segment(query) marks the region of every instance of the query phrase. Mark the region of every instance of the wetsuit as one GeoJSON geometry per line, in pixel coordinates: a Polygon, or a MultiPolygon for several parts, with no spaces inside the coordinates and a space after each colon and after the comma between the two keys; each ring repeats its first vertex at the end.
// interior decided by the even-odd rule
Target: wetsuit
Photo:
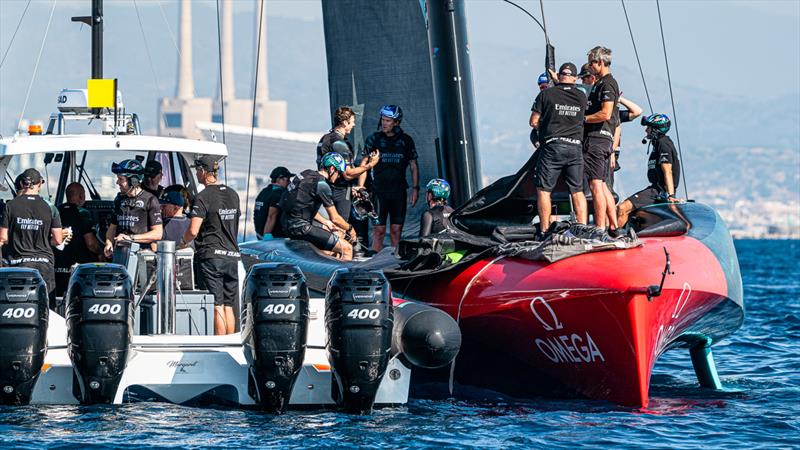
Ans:
{"type": "Polygon", "coordinates": [[[406,171],[411,161],[415,161],[418,157],[413,139],[398,126],[394,128],[394,135],[388,136],[381,131],[372,134],[366,140],[361,158],[368,156],[369,152],[376,149],[380,150],[380,161],[372,170],[373,191],[378,200],[378,224],[384,226],[389,222],[394,225],[403,225],[405,221],[408,185],[406,179],[406,171]]]}
{"type": "Polygon", "coordinates": [[[97,231],[89,211],[75,204],[65,203],[58,208],[63,228],[71,228],[73,236],[70,242],[61,250],[56,249],[54,253],[55,257],[55,279],[57,296],[62,296],[66,290],[71,273],[71,267],[75,264],[81,264],[96,261],[96,255],[91,252],[86,245],[85,236],[92,234],[96,235],[97,231]]]}
{"type": "Polygon", "coordinates": [[[293,178],[286,193],[281,200],[283,227],[288,237],[308,241],[318,248],[324,250],[331,250],[336,246],[338,239],[336,235],[312,223],[321,206],[328,207],[334,206],[333,195],[327,179],[316,170],[305,170],[293,178]]]}
{"type": "MultiPolygon", "coordinates": [[[[255,201],[253,216],[255,229],[258,238],[262,240],[264,227],[268,219],[269,209],[273,207],[280,211],[279,203],[282,196],[286,189],[276,184],[271,184],[260,192],[255,201]]],[[[286,237],[282,227],[280,215],[279,215],[271,233],[275,237],[286,237]]]]}
{"type": "Polygon", "coordinates": [[[196,276],[200,285],[205,287],[214,297],[215,305],[233,307],[239,298],[238,268],[240,259],[238,243],[238,228],[240,213],[238,194],[232,189],[224,185],[208,185],[196,195],[190,217],[204,219],[195,240],[195,252],[194,267],[196,276]]]}
{"type": "MultiPolygon", "coordinates": [[[[611,116],[607,121],[596,123],[586,123],[584,129],[585,134],[584,145],[584,160],[586,180],[606,180],[610,169],[610,158],[612,149],[614,133],[618,120],[613,110],[611,116]]],[[[601,78],[593,86],[588,98],[586,116],[599,112],[604,102],[613,102],[615,110],[619,97],[619,87],[613,76],[609,73],[601,78]]]]}
{"type": "Polygon", "coordinates": [[[6,254],[10,266],[31,268],[39,271],[46,284],[51,309],[56,309],[55,296],[54,255],[50,242],[52,228],[62,228],[60,215],[57,209],[37,195],[21,195],[7,202],[3,216],[0,220],[0,228],[8,228],[8,246],[6,254]]]}
{"type": "Polygon", "coordinates": [[[447,205],[436,205],[423,213],[421,217],[420,228],[420,232],[419,236],[423,237],[443,231],[449,228],[449,217],[453,210],[454,209],[447,205]]]}
{"type": "Polygon", "coordinates": [[[531,110],[539,115],[538,131],[542,144],[536,166],[536,188],[546,192],[552,192],[562,172],[565,174],[565,180],[571,193],[583,191],[583,181],[584,167],[582,143],[584,124],[584,113],[586,109],[587,99],[583,92],[571,84],[560,84],[539,93],[531,110]]]}
{"type": "Polygon", "coordinates": [[[680,162],[674,145],[671,139],[665,135],[661,135],[659,138],[652,141],[653,147],[648,159],[648,165],[647,176],[650,186],[634,194],[628,198],[635,208],[639,208],[653,204],[665,201],[668,194],[664,175],[660,164],[672,164],[671,170],[674,188],[677,191],[680,179],[680,162]]]}

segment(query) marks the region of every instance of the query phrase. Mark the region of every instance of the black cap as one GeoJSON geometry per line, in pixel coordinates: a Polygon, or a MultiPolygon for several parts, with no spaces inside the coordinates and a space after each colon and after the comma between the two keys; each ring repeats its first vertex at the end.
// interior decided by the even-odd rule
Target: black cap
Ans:
{"type": "Polygon", "coordinates": [[[44,180],[41,175],[37,170],[33,168],[29,168],[22,172],[15,180],[15,184],[18,189],[26,188],[40,183],[44,180]]]}
{"type": "Polygon", "coordinates": [[[222,158],[217,156],[209,155],[203,155],[195,160],[193,167],[199,167],[211,172],[215,172],[219,170],[219,164],[222,158]]]}
{"type": "Polygon", "coordinates": [[[270,177],[272,180],[276,180],[279,178],[292,178],[295,174],[291,173],[287,168],[282,166],[278,166],[271,171],[270,177]]]}
{"type": "Polygon", "coordinates": [[[144,171],[145,176],[149,177],[153,177],[163,173],[163,169],[162,164],[155,160],[149,160],[146,164],[144,171]]]}
{"type": "Polygon", "coordinates": [[[559,75],[573,76],[577,76],[577,70],[576,66],[572,63],[571,62],[567,62],[567,63],[562,64],[559,70],[559,75]]]}
{"type": "Polygon", "coordinates": [[[586,77],[592,75],[591,71],[589,69],[589,65],[590,64],[586,63],[582,65],[580,72],[577,76],[580,78],[586,77]]]}
{"type": "Polygon", "coordinates": [[[177,191],[165,191],[159,200],[160,204],[170,204],[182,207],[184,206],[184,198],[181,192],[177,191]]]}

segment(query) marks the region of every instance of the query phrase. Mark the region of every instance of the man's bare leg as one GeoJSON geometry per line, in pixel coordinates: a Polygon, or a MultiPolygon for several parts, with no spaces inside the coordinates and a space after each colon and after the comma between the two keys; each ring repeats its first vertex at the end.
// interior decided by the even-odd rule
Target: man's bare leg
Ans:
{"type": "Polygon", "coordinates": [[[628,200],[624,200],[619,206],[617,212],[617,222],[619,227],[624,227],[629,219],[629,216],[633,209],[633,204],[628,200]]]}
{"type": "Polygon", "coordinates": [[[214,335],[223,335],[227,334],[227,329],[228,329],[226,317],[225,307],[221,305],[214,305],[214,335]]]}
{"type": "Polygon", "coordinates": [[[375,252],[379,252],[382,249],[386,231],[386,225],[377,225],[372,227],[373,235],[372,244],[372,248],[375,252]]]}
{"type": "Polygon", "coordinates": [[[570,193],[573,201],[573,206],[575,210],[576,218],[577,222],[585,225],[588,221],[588,208],[586,198],[583,192],[578,192],[574,193],[570,193]]]}
{"type": "Polygon", "coordinates": [[[593,179],[590,182],[590,187],[593,198],[593,202],[594,222],[596,227],[601,228],[606,228],[606,204],[605,189],[604,191],[605,184],[603,180],[593,179]]]}
{"type": "Polygon", "coordinates": [[[613,194],[607,184],[604,182],[603,184],[604,188],[606,203],[606,215],[609,229],[614,229],[618,228],[617,223],[618,225],[616,209],[616,204],[614,199],[613,194]]]}
{"type": "Polygon", "coordinates": [[[233,308],[230,306],[224,306],[224,311],[226,319],[226,334],[233,334],[235,331],[235,317],[233,308]]]}
{"type": "Polygon", "coordinates": [[[403,225],[391,224],[390,227],[390,240],[393,247],[397,248],[402,234],[403,225]]]}
{"type": "Polygon", "coordinates": [[[542,234],[549,229],[551,216],[551,193],[539,189],[537,195],[537,208],[540,221],[540,230],[542,234]]]}

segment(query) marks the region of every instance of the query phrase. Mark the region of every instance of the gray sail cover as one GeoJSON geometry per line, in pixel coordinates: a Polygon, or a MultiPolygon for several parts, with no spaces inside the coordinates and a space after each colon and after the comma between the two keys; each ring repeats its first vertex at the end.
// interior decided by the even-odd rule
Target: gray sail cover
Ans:
{"type": "MultiPolygon", "coordinates": [[[[428,38],[424,13],[419,0],[368,1],[362,0],[322,0],[322,5],[328,69],[331,114],[338,106],[350,106],[357,114],[356,127],[349,138],[358,152],[363,148],[364,139],[378,129],[379,111],[384,104],[395,104],[402,107],[404,116],[401,126],[415,141],[419,157],[420,183],[423,189],[415,209],[409,207],[403,237],[418,235],[420,217],[426,208],[423,188],[429,179],[439,177],[435,143],[437,128],[428,38]]],[[[409,169],[407,177],[410,186],[411,178],[409,169]]]]}

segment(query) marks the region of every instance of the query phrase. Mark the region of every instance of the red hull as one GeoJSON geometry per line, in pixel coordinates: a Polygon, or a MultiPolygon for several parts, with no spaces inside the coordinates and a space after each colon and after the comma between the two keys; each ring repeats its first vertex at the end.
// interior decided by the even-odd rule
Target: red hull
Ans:
{"type": "MultiPolygon", "coordinates": [[[[413,282],[406,293],[409,297],[425,299],[429,304],[441,308],[460,321],[465,339],[481,342],[483,351],[500,352],[529,367],[517,367],[515,371],[540,373],[585,396],[633,406],[647,406],[650,376],[655,361],[664,350],[683,341],[690,346],[699,337],[692,332],[693,325],[729,298],[726,275],[717,258],[706,245],[691,237],[642,238],[643,246],[634,249],[584,254],[551,264],[507,257],[478,261],[465,271],[425,281],[425,287],[413,282]],[[650,301],[645,294],[647,285],[659,284],[664,264],[664,247],[670,252],[674,275],[667,276],[662,294],[650,301]]],[[[719,331],[720,335],[731,333],[734,329],[719,331]]],[[[733,320],[737,328],[741,320],[733,320]]],[[[538,382],[532,375],[530,383],[538,382]]]]}

